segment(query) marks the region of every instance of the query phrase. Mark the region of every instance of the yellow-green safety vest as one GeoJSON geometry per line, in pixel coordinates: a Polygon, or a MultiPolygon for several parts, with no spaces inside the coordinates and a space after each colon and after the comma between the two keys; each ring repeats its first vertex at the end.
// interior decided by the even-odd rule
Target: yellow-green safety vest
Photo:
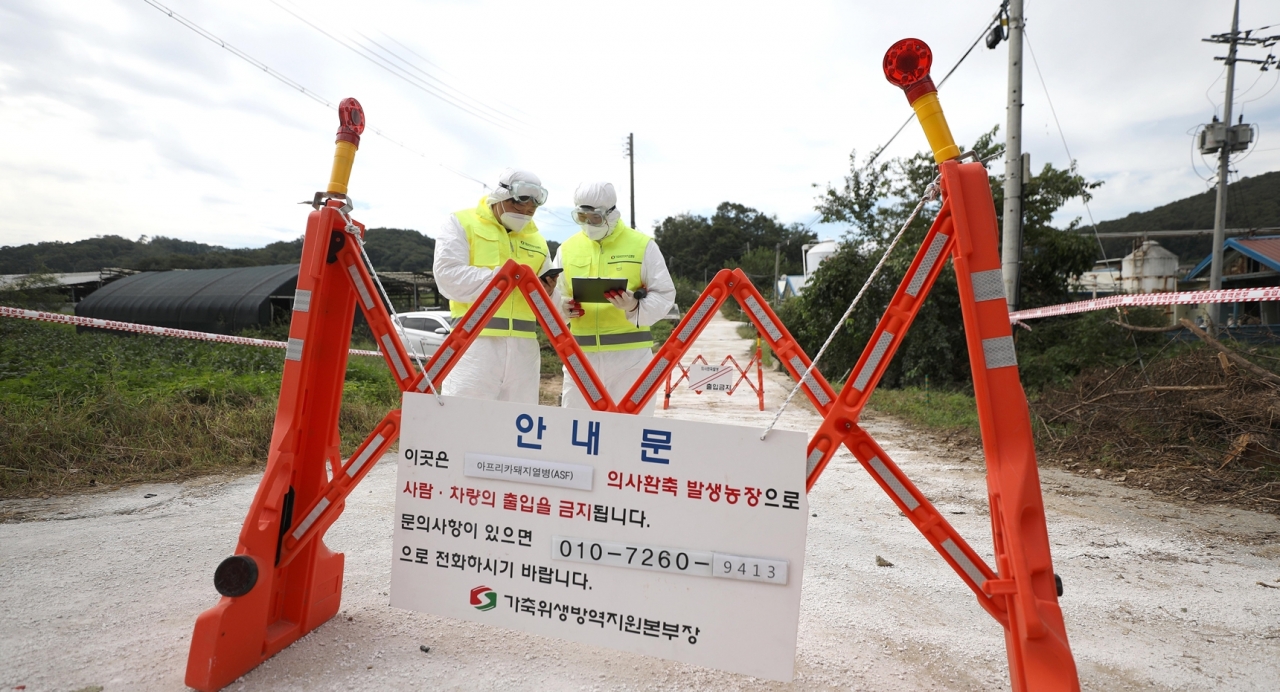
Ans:
{"type": "MultiPolygon", "coordinates": [[[[510,232],[494,217],[486,196],[475,208],[456,212],[455,216],[465,231],[469,247],[469,264],[476,267],[499,268],[509,259],[530,266],[535,272],[540,271],[549,252],[547,243],[531,220],[520,232],[510,232]]],[[[537,321],[523,294],[516,290],[509,295],[481,332],[481,336],[536,338],[537,321]]],[[[473,303],[450,300],[450,314],[457,319],[464,316],[473,303]]]]}
{"type": "MultiPolygon", "coordinates": [[[[572,278],[577,277],[627,278],[627,291],[634,291],[642,285],[641,270],[647,245],[651,242],[651,238],[625,225],[619,220],[609,235],[600,242],[593,241],[581,231],[566,241],[559,249],[560,264],[564,267],[562,282],[564,296],[572,297],[572,278]]],[[[615,351],[653,347],[651,332],[647,327],[637,327],[622,310],[608,303],[581,303],[584,315],[570,320],[571,333],[585,352],[615,351]]]]}

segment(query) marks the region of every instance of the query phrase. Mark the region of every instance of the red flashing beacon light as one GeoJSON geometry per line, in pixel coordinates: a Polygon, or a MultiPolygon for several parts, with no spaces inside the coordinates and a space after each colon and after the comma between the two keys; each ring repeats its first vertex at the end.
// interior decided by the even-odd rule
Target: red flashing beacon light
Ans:
{"type": "Polygon", "coordinates": [[[937,89],[930,76],[933,57],[930,47],[921,39],[907,38],[894,43],[885,54],[882,67],[889,82],[903,89],[910,104],[916,112],[938,163],[959,157],[960,152],[952,137],[937,97],[937,89]]]}
{"type": "Polygon", "coordinates": [[[348,97],[341,101],[338,107],[340,126],[337,132],[337,141],[347,141],[359,147],[360,137],[365,127],[365,119],[362,107],[355,98],[348,97]]]}
{"type": "Polygon", "coordinates": [[[337,132],[334,162],[330,182],[327,188],[327,193],[345,195],[348,190],[348,185],[355,154],[359,146],[361,135],[365,127],[365,117],[361,104],[354,98],[347,97],[338,106],[340,126],[337,132]]]}

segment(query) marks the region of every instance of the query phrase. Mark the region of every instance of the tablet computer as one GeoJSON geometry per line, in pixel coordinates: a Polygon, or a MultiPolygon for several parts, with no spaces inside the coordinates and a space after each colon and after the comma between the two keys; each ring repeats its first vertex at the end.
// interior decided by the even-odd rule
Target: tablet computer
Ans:
{"type": "Polygon", "coordinates": [[[609,302],[604,296],[606,292],[617,290],[626,290],[628,281],[624,278],[599,278],[573,277],[572,282],[573,299],[583,303],[605,303],[609,302]]]}

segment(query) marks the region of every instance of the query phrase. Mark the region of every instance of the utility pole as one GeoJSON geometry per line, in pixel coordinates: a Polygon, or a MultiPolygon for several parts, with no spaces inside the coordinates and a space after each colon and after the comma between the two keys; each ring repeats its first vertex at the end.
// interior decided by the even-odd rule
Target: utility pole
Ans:
{"type": "Polygon", "coordinates": [[[1022,97],[1022,31],[1024,23],[1023,0],[1010,0],[1008,4],[1008,97],[1006,131],[1005,176],[1003,190],[1002,272],[1008,308],[1011,312],[1016,310],[1018,301],[1020,260],[1022,241],[1022,188],[1021,115],[1023,102],[1022,97]]]}
{"type": "MultiPolygon", "coordinates": [[[[1216,202],[1210,277],[1210,290],[1222,288],[1223,247],[1225,238],[1230,153],[1247,149],[1252,139],[1252,126],[1241,123],[1232,126],[1235,67],[1237,62],[1258,63],[1263,71],[1276,62],[1273,55],[1262,60],[1237,58],[1238,46],[1269,47],[1280,41],[1280,35],[1266,36],[1252,36],[1253,30],[1239,32],[1239,0],[1235,0],[1230,34],[1217,34],[1202,40],[1206,42],[1229,44],[1227,57],[1215,57],[1215,60],[1224,60],[1227,68],[1223,117],[1220,123],[1216,119],[1199,135],[1201,153],[1217,153],[1219,157],[1218,170],[1218,190],[1216,202]]],[[[1224,322],[1221,318],[1225,305],[1217,305],[1210,314],[1218,325],[1224,322]]]]}
{"type": "Polygon", "coordinates": [[[636,229],[635,203],[634,168],[634,146],[633,133],[629,133],[627,140],[626,154],[629,159],[630,169],[630,227],[636,229]]]}
{"type": "MultiPolygon", "coordinates": [[[[1222,288],[1222,261],[1226,216],[1229,169],[1230,145],[1221,147],[1219,152],[1218,189],[1216,202],[1210,278],[1210,290],[1217,290],[1222,288]]],[[[1232,114],[1235,68],[1238,39],[1239,17],[1239,0],[1235,1],[1226,65],[1227,72],[1223,116],[1227,131],[1230,132],[1232,114]]],[[[1217,325],[1225,322],[1221,318],[1225,306],[1217,305],[1214,310],[1213,320],[1217,325]]]]}

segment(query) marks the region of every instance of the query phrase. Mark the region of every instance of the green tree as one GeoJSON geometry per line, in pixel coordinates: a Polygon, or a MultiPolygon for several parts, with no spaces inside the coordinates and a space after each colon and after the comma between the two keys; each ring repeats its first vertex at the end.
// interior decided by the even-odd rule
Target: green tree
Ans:
{"type": "Polygon", "coordinates": [[[39,271],[22,276],[11,282],[0,286],[0,303],[6,306],[45,311],[55,311],[68,301],[68,296],[64,295],[58,282],[52,274],[46,271],[39,271]]]}
{"type": "MultiPolygon", "coordinates": [[[[120,267],[142,271],[163,271],[173,269],[196,269],[293,264],[300,262],[303,238],[271,243],[261,248],[229,248],[162,236],[151,238],[144,236],[135,242],[119,236],[102,236],[69,243],[56,241],[0,247],[0,274],[22,274],[45,270],[52,272],[97,271],[105,267],[120,267]]],[[[366,249],[376,268],[382,271],[431,271],[435,241],[413,229],[369,228],[366,233],[366,249]]]]}
{"type": "MultiPolygon", "coordinates": [[[[1091,268],[1098,253],[1095,238],[1078,232],[1081,220],[1078,216],[1061,229],[1051,226],[1053,215],[1069,200],[1079,198],[1086,202],[1092,199],[1091,191],[1101,186],[1103,181],[1088,182],[1077,172],[1074,164],[1068,169],[1059,169],[1047,164],[1023,186],[1023,249],[1020,276],[1020,310],[1065,302],[1070,298],[1069,287],[1070,277],[1079,275],[1091,268]]],[[[998,210],[1003,208],[1003,179],[993,179],[993,196],[998,210]]],[[[999,223],[1003,234],[1003,216],[998,214],[999,223]]]]}
{"type": "MultiPolygon", "coordinates": [[[[823,221],[849,224],[838,251],[818,268],[801,296],[784,304],[779,314],[809,354],[815,354],[938,173],[929,152],[884,161],[875,156],[860,164],[855,151],[850,157],[850,172],[839,189],[828,185],[819,196],[817,208],[823,221]]],[[[1070,276],[1088,269],[1094,256],[1086,238],[1051,227],[1052,215],[1069,199],[1088,196],[1100,183],[1088,183],[1072,169],[1063,171],[1049,165],[1024,189],[1024,297],[1029,305],[1065,300],[1070,276]]],[[[923,382],[926,377],[937,384],[970,382],[968,358],[954,272],[943,270],[882,380],[889,387],[923,382]]],[[[937,199],[925,204],[887,260],[884,271],[869,287],[861,303],[819,364],[823,373],[840,379],[854,366],[888,302],[909,267],[942,203],[937,199]]],[[[979,137],[971,148],[982,160],[1002,153],[995,128],[979,137]]],[[[1001,204],[1000,177],[989,177],[997,207],[1001,204]]]]}
{"type": "Polygon", "coordinates": [[[366,251],[375,269],[379,271],[420,272],[430,272],[433,264],[434,250],[434,240],[416,230],[385,228],[371,228],[366,231],[365,240],[366,251]]]}
{"type": "Polygon", "coordinates": [[[737,203],[723,202],[710,218],[692,214],[683,214],[666,218],[657,227],[655,237],[673,275],[700,281],[724,268],[742,267],[761,286],[768,286],[772,280],[776,249],[781,246],[781,273],[799,273],[801,264],[801,245],[816,240],[816,235],[798,224],[784,225],[774,217],[737,203]]]}

